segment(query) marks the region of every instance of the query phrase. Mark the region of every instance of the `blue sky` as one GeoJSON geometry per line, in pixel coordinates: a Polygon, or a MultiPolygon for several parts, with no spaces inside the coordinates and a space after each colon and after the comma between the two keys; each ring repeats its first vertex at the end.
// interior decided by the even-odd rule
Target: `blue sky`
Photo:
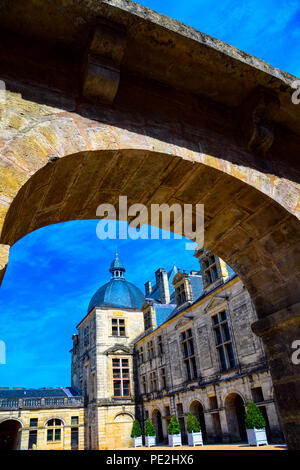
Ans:
{"type": "Polygon", "coordinates": [[[109,267],[117,249],[120,257],[126,269],[125,278],[135,284],[144,292],[144,283],[148,280],[154,281],[154,271],[160,267],[171,268],[174,262],[180,269],[199,270],[199,264],[192,251],[185,251],[186,240],[165,239],[155,240],[100,240],[96,234],[97,220],[75,221],[45,227],[30,234],[19,241],[11,248],[10,260],[0,292],[1,331],[0,337],[6,344],[6,365],[0,365],[0,386],[40,387],[45,386],[66,386],[70,384],[70,350],[72,346],[71,338],[77,324],[85,316],[90,299],[97,289],[110,279],[109,267]]]}
{"type": "MultiPolygon", "coordinates": [[[[192,256],[192,252],[185,251],[185,240],[140,240],[100,241],[96,235],[96,221],[77,221],[46,227],[25,237],[12,247],[9,266],[0,291],[0,311],[1,319],[0,340],[6,341],[7,353],[7,365],[0,365],[0,386],[21,386],[25,387],[60,386],[70,385],[70,358],[71,338],[76,325],[85,314],[88,303],[95,290],[110,279],[108,268],[117,248],[127,270],[126,278],[143,289],[144,281],[153,280],[155,270],[159,267],[170,268],[174,261],[179,268],[198,269],[198,261],[192,256]]],[[[141,0],[142,4],[181,21],[203,32],[220,39],[295,75],[300,76],[300,4],[298,0],[281,1],[269,0],[238,1],[166,0],[141,0]]]]}

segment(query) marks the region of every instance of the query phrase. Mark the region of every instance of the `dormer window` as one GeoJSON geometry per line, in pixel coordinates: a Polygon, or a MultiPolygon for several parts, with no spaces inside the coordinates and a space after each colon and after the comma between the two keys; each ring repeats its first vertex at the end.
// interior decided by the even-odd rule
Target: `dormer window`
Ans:
{"type": "Polygon", "coordinates": [[[218,279],[218,272],[216,264],[216,260],[214,255],[210,255],[204,262],[204,265],[205,269],[204,274],[206,281],[207,284],[210,284],[214,282],[218,279]]]}
{"type": "Polygon", "coordinates": [[[178,286],[175,290],[176,295],[176,299],[177,305],[180,305],[186,302],[186,297],[185,286],[183,282],[182,284],[178,286]]]}
{"type": "Polygon", "coordinates": [[[149,310],[144,313],[144,326],[145,330],[152,328],[152,316],[150,308],[149,310]]]}

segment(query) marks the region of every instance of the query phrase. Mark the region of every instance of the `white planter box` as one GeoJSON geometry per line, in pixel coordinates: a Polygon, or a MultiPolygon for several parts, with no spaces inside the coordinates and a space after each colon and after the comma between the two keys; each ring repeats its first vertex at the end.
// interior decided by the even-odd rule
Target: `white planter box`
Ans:
{"type": "Polygon", "coordinates": [[[168,434],[168,440],[169,446],[175,447],[176,446],[181,446],[182,444],[181,438],[181,434],[176,434],[172,435],[168,434]]]}
{"type": "Polygon", "coordinates": [[[188,433],[188,443],[190,446],[203,445],[202,432],[200,431],[201,432],[196,432],[188,433]]]}
{"type": "Polygon", "coordinates": [[[145,436],[145,443],[146,447],[148,447],[155,446],[156,444],[156,436],[145,436]]]}
{"type": "Polygon", "coordinates": [[[265,428],[261,429],[247,429],[247,436],[249,445],[251,446],[268,445],[268,443],[266,435],[265,428]]]}
{"type": "Polygon", "coordinates": [[[142,437],[141,435],[140,437],[132,438],[132,447],[141,447],[143,446],[142,437]]]}

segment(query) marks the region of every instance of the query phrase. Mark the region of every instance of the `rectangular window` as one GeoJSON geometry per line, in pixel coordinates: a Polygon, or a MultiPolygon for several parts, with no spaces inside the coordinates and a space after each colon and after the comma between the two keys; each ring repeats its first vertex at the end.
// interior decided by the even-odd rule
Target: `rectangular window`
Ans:
{"type": "Polygon", "coordinates": [[[31,429],[33,427],[38,427],[38,418],[30,418],[30,425],[31,429]]]}
{"type": "Polygon", "coordinates": [[[74,450],[78,449],[79,437],[79,432],[78,428],[71,428],[71,449],[74,450]]]}
{"type": "Polygon", "coordinates": [[[55,429],[55,441],[60,441],[61,439],[61,429],[55,429]]]}
{"type": "Polygon", "coordinates": [[[226,311],[221,311],[212,317],[213,328],[215,335],[215,341],[220,363],[221,370],[225,371],[236,367],[233,348],[231,338],[229,326],[226,311]]]}
{"type": "Polygon", "coordinates": [[[142,346],[139,351],[139,362],[142,363],[144,362],[144,351],[142,346]]]}
{"type": "Polygon", "coordinates": [[[151,360],[154,356],[154,351],[153,342],[152,340],[147,343],[147,352],[148,360],[151,360]]]}
{"type": "Polygon", "coordinates": [[[254,402],[258,403],[264,401],[263,390],[262,392],[262,387],[256,387],[252,389],[251,389],[253,400],[254,402]]]}
{"type": "Polygon", "coordinates": [[[157,341],[158,351],[159,355],[162,355],[164,352],[163,344],[162,340],[162,336],[160,336],[162,335],[158,336],[157,341]]]}
{"type": "Polygon", "coordinates": [[[161,368],[160,370],[161,378],[161,385],[163,389],[166,389],[167,385],[166,387],[166,375],[165,368],[161,368]]]}
{"type": "Polygon", "coordinates": [[[126,336],[125,331],[125,320],[123,319],[117,318],[113,318],[112,321],[112,336],[124,337],[126,336]]]}
{"type": "Polygon", "coordinates": [[[151,372],[150,375],[150,390],[152,391],[156,391],[157,389],[157,381],[156,372],[151,372]]]}
{"type": "Polygon", "coordinates": [[[142,377],[142,381],[143,393],[147,393],[147,380],[145,375],[143,376],[142,377]]]}
{"type": "Polygon", "coordinates": [[[144,317],[144,326],[145,330],[150,329],[148,328],[152,328],[152,317],[151,310],[147,310],[149,311],[145,312],[144,317]]]}
{"type": "Polygon", "coordinates": [[[47,432],[47,440],[48,442],[52,442],[53,440],[53,429],[48,429],[47,432]]]}
{"type": "Polygon", "coordinates": [[[193,330],[189,329],[181,333],[181,343],[185,366],[187,379],[189,380],[195,380],[197,377],[197,369],[195,355],[193,340],[192,331],[193,330]]]}
{"type": "Polygon", "coordinates": [[[30,431],[29,432],[28,449],[32,449],[33,445],[37,445],[37,430],[32,430],[30,431]]]}
{"type": "Polygon", "coordinates": [[[214,282],[218,279],[218,274],[216,265],[216,261],[214,255],[210,255],[204,262],[203,264],[205,269],[204,270],[204,278],[206,282],[206,284],[210,284],[214,282]]]}
{"type": "Polygon", "coordinates": [[[185,287],[184,283],[183,283],[175,289],[176,298],[176,302],[178,306],[186,302],[186,296],[185,287]]]}
{"type": "Polygon", "coordinates": [[[86,327],[84,330],[84,344],[86,347],[89,343],[89,327],[86,327]]]}
{"type": "Polygon", "coordinates": [[[72,416],[71,419],[71,425],[78,425],[79,423],[79,417],[77,416],[72,416]]]}
{"type": "Polygon", "coordinates": [[[130,397],[130,380],[129,363],[129,359],[120,359],[112,358],[113,374],[113,381],[114,397],[130,397]]]}

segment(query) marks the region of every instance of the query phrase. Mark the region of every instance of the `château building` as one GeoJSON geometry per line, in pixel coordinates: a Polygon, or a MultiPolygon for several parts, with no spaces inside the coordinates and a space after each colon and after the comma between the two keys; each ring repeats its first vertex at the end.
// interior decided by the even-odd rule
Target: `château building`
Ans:
{"type": "Polygon", "coordinates": [[[136,417],[143,423],[149,416],[155,425],[158,443],[166,441],[168,422],[173,414],[179,418],[184,443],[186,439],[187,413],[193,411],[200,420],[205,443],[246,441],[244,421],[245,408],[252,399],[257,403],[266,420],[269,442],[282,442],[282,434],[274,399],[272,383],[262,343],[252,332],[251,324],[257,317],[249,295],[241,281],[222,260],[204,248],[194,254],[200,261],[199,271],[185,272],[174,266],[168,271],[161,267],[155,272],[155,283],[145,282],[145,296],[141,290],[126,279],[126,271],[117,254],[110,267],[110,280],[98,289],[91,299],[86,314],[77,326],[77,333],[73,335],[71,375],[71,388],[29,390],[21,389],[0,389],[0,448],[29,449],[34,444],[40,449],[110,449],[131,446],[130,435],[133,421],[136,417]]]}
{"type": "Polygon", "coordinates": [[[187,442],[186,429],[188,411],[192,411],[200,419],[204,443],[247,441],[244,422],[245,408],[252,399],[256,402],[265,418],[269,442],[282,442],[282,434],[274,400],[272,383],[262,342],[251,330],[251,323],[256,320],[256,313],[249,295],[242,282],[234,273],[230,274],[225,262],[206,249],[201,249],[194,254],[200,261],[200,271],[188,273],[173,270],[168,273],[159,269],[162,274],[158,277],[156,271],[156,284],[153,290],[149,289],[150,284],[146,283],[146,299],[143,307],[144,313],[145,333],[135,344],[137,355],[139,386],[141,403],[138,405],[142,419],[151,418],[156,428],[159,442],[166,440],[168,424],[172,415],[176,415],[181,426],[183,442],[187,442]],[[161,310],[166,308],[166,315],[163,319],[161,310]],[[169,304],[165,304],[165,299],[169,300],[169,304]]]}

